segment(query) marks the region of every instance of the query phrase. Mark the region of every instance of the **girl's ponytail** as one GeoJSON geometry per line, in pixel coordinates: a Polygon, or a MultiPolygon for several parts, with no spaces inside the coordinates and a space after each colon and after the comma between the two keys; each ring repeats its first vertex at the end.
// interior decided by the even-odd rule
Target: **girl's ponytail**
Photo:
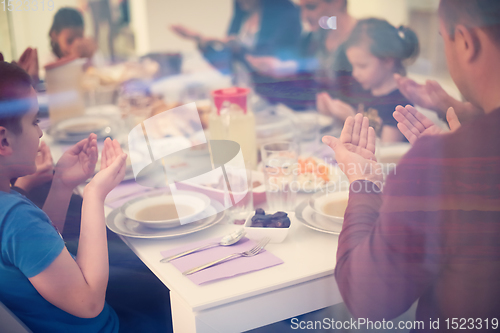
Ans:
{"type": "Polygon", "coordinates": [[[349,38],[344,44],[346,49],[352,46],[367,45],[374,56],[381,59],[385,59],[389,58],[394,59],[395,63],[394,71],[402,75],[406,75],[405,65],[416,59],[419,53],[419,45],[418,38],[414,31],[408,28],[403,26],[396,28],[385,20],[373,18],[360,20],[354,28],[349,38]]]}
{"type": "Polygon", "coordinates": [[[399,35],[403,42],[403,51],[401,55],[401,60],[409,60],[407,59],[414,60],[418,55],[420,50],[418,38],[415,32],[409,28],[404,26],[400,26],[397,30],[399,35]]]}

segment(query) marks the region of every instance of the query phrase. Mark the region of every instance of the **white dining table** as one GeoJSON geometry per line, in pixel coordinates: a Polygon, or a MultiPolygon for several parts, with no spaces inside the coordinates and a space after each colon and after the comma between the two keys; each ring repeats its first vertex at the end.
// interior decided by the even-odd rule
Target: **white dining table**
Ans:
{"type": "MultiPolygon", "coordinates": [[[[125,243],[144,263],[170,291],[171,310],[174,332],[178,333],[241,332],[267,325],[296,316],[340,303],[342,300],[333,274],[336,263],[338,236],[310,229],[297,220],[294,212],[290,212],[291,226],[286,239],[281,243],[267,245],[265,249],[284,261],[280,265],[226,279],[197,285],[187,278],[170,263],[160,263],[161,251],[172,249],[189,243],[223,236],[243,226],[230,224],[225,219],[212,227],[187,235],[176,238],[152,239],[120,236],[125,243]]],[[[43,139],[49,144],[55,162],[69,145],[60,145],[52,141],[50,136],[46,135],[43,139]]],[[[297,195],[297,204],[309,198],[311,194],[302,193],[297,195]]],[[[113,210],[109,207],[105,207],[106,216],[113,210]]],[[[84,186],[80,186],[76,191],[81,194],[84,186]]]]}
{"type": "MultiPolygon", "coordinates": [[[[189,243],[217,237],[221,237],[242,227],[222,222],[212,227],[195,233],[177,238],[161,239],[151,239],[120,237],[144,263],[165,285],[169,289],[174,332],[178,333],[241,332],[264,326],[289,318],[337,304],[343,302],[333,274],[335,266],[338,236],[310,229],[297,220],[294,213],[290,213],[291,225],[287,238],[281,243],[267,245],[266,250],[283,260],[283,264],[230,278],[200,285],[193,283],[171,264],[159,262],[162,257],[160,252],[189,243]]],[[[306,200],[308,196],[302,193],[297,200],[306,200]]],[[[112,209],[107,209],[108,214],[112,209]]]]}

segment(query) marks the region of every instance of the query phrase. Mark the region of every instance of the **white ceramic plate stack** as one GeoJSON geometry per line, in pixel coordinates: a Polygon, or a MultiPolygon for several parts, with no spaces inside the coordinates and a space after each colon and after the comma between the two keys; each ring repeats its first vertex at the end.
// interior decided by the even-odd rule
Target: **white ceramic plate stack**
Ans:
{"type": "Polygon", "coordinates": [[[171,194],[159,193],[147,194],[131,200],[126,203],[109,214],[106,220],[107,225],[110,230],[118,234],[129,237],[140,238],[166,238],[182,236],[205,229],[216,224],[221,221],[224,216],[224,210],[221,204],[217,201],[209,199],[206,195],[194,192],[184,191],[177,191],[174,199],[171,194]],[[174,209],[174,202],[177,214],[169,214],[169,217],[162,216],[161,207],[169,205],[174,209]],[[145,216],[141,216],[141,212],[147,211],[148,208],[161,214],[151,219],[151,212],[145,216]],[[179,217],[172,216],[178,214],[179,217]]]}
{"type": "Polygon", "coordinates": [[[83,116],[64,120],[59,122],[50,128],[48,132],[55,140],[61,142],[74,143],[86,138],[91,133],[95,133],[99,139],[101,139],[112,135],[111,122],[108,118],[100,116],[83,116]]]}
{"type": "Polygon", "coordinates": [[[319,192],[314,195],[308,200],[306,200],[297,206],[295,213],[297,220],[307,227],[319,231],[331,234],[339,234],[342,228],[344,218],[343,214],[349,194],[347,190],[342,191],[330,192],[319,192]]]}

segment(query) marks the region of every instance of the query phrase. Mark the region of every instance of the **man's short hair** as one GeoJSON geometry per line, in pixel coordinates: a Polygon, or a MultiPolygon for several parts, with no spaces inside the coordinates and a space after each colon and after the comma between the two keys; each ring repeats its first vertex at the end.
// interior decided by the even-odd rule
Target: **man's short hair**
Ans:
{"type": "Polygon", "coordinates": [[[30,92],[32,86],[32,82],[30,77],[23,69],[16,65],[11,63],[0,61],[0,126],[2,126],[17,134],[21,133],[22,129],[21,124],[21,118],[29,111],[29,101],[25,98],[30,92]]]}
{"type": "MultiPolygon", "coordinates": [[[[343,9],[346,10],[347,8],[347,1],[349,0],[339,0],[343,2],[343,9]]],[[[334,1],[337,1],[335,0],[325,0],[323,1],[328,2],[330,3],[334,1]]]]}
{"type": "Polygon", "coordinates": [[[441,0],[439,9],[439,13],[445,24],[449,34],[453,39],[456,25],[461,24],[471,28],[478,28],[484,30],[496,44],[500,45],[500,0],[441,0]]]}

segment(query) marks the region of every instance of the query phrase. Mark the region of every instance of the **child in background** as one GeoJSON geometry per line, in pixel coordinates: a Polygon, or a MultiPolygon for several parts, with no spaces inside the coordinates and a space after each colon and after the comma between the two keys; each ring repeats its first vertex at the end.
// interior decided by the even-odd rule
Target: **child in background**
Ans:
{"type": "Polygon", "coordinates": [[[372,18],[359,21],[344,45],[347,57],[353,68],[353,76],[368,93],[364,96],[351,96],[352,98],[348,103],[338,100],[334,100],[326,93],[318,94],[318,108],[321,112],[328,113],[344,121],[348,116],[352,116],[357,112],[363,112],[370,120],[370,124],[377,130],[382,142],[394,142],[403,141],[404,137],[397,128],[397,123],[392,115],[397,105],[405,105],[412,104],[400,93],[394,74],[406,75],[406,70],[403,61],[415,59],[419,51],[419,45],[417,36],[411,29],[403,27],[396,28],[384,20],[372,18]]]}
{"type": "Polygon", "coordinates": [[[92,38],[84,37],[84,22],[82,14],[75,8],[65,7],[58,10],[54,17],[52,25],[49,32],[49,36],[52,54],[44,54],[41,59],[40,77],[45,78],[45,66],[58,61],[63,58],[82,58],[87,59],[87,63],[99,66],[107,63],[101,53],[97,51],[97,45],[92,38]]]}
{"type": "Polygon", "coordinates": [[[80,58],[91,58],[94,54],[97,48],[96,45],[92,39],[84,37],[84,23],[82,15],[78,10],[67,7],[59,9],[54,18],[49,34],[52,51],[54,55],[58,59],[65,57],[72,56],[80,58]]]}
{"type": "Polygon", "coordinates": [[[75,258],[70,255],[58,231],[63,229],[65,216],[73,189],[93,174],[97,158],[97,146],[95,133],[79,142],[65,153],[56,165],[51,189],[42,211],[23,196],[9,189],[11,179],[31,174],[36,170],[35,161],[42,133],[37,122],[38,103],[29,75],[16,65],[0,61],[0,300],[22,321],[34,332],[118,332],[118,319],[115,312],[106,304],[105,299],[109,268],[104,213],[104,198],[124,178],[126,157],[117,142],[106,139],[101,160],[101,171],[97,173],[86,187],[83,196],[82,219],[78,252],[75,258]]]}

